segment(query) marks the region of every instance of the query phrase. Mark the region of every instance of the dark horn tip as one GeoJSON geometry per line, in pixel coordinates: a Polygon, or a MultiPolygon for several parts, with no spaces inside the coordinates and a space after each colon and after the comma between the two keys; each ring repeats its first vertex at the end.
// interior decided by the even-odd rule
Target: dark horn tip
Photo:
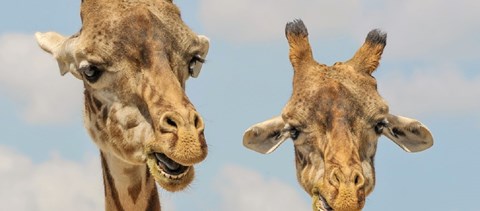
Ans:
{"type": "Polygon", "coordinates": [[[291,22],[288,22],[286,25],[285,32],[286,36],[308,36],[308,31],[305,25],[301,19],[296,19],[291,22]]]}
{"type": "Polygon", "coordinates": [[[379,29],[372,29],[368,34],[366,40],[366,42],[371,42],[369,43],[377,44],[386,45],[387,35],[387,33],[382,31],[379,29]]]}

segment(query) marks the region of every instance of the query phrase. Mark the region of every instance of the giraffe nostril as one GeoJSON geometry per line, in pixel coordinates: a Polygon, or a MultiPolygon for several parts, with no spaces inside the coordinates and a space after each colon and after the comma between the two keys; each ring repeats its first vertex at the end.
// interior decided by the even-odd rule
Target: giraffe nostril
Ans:
{"type": "Polygon", "coordinates": [[[183,124],[182,119],[178,113],[174,112],[166,112],[160,119],[159,126],[162,131],[167,132],[174,132],[178,130],[183,124]]]}
{"type": "Polygon", "coordinates": [[[356,171],[354,173],[354,177],[353,179],[354,185],[358,187],[358,188],[362,188],[364,185],[365,181],[364,177],[360,172],[356,171]]]}
{"type": "Polygon", "coordinates": [[[194,124],[197,129],[199,125],[199,121],[200,121],[198,116],[196,115],[195,114],[194,120],[194,124]]]}
{"type": "Polygon", "coordinates": [[[194,118],[193,120],[194,126],[197,130],[201,132],[202,130],[203,132],[204,127],[204,123],[201,117],[196,113],[194,114],[194,118]]]}
{"type": "Polygon", "coordinates": [[[176,123],[173,119],[169,118],[166,118],[166,123],[171,126],[177,128],[177,124],[176,123]]]}

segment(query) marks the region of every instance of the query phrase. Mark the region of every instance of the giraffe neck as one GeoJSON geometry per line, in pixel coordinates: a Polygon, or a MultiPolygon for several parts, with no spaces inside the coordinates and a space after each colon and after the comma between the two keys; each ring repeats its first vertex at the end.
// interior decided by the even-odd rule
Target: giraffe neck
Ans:
{"type": "Polygon", "coordinates": [[[160,202],[154,178],[150,174],[146,165],[132,165],[125,162],[108,153],[100,151],[102,165],[105,194],[105,208],[109,211],[126,211],[130,210],[141,211],[156,211],[160,210],[160,202]]]}

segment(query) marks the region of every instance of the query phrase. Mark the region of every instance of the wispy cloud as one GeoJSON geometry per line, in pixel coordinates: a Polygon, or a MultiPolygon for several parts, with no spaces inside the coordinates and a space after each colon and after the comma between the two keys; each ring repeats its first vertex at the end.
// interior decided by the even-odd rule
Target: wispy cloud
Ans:
{"type": "Polygon", "coordinates": [[[286,22],[296,18],[301,18],[307,21],[311,31],[321,31],[335,35],[351,28],[354,18],[360,15],[355,13],[360,11],[360,7],[359,2],[347,0],[331,1],[315,1],[299,0],[295,1],[283,0],[267,0],[263,1],[247,0],[242,1],[228,0],[204,0],[200,6],[200,17],[209,34],[213,36],[236,42],[265,41],[278,39],[284,37],[284,27],[286,22]]]}
{"type": "Polygon", "coordinates": [[[82,107],[82,82],[69,75],[61,78],[57,64],[53,57],[41,50],[37,45],[34,39],[33,35],[17,34],[5,34],[0,36],[0,63],[2,67],[0,69],[0,93],[14,101],[20,108],[24,119],[31,123],[55,123],[64,122],[70,119],[75,114],[79,114],[82,107]]]}
{"type": "Polygon", "coordinates": [[[93,158],[89,158],[81,162],[76,162],[65,160],[55,155],[45,162],[36,163],[27,156],[19,153],[7,148],[0,146],[0,186],[2,187],[0,191],[0,210],[34,211],[75,210],[81,211],[86,210],[103,210],[103,189],[101,177],[99,161],[93,158]]]}
{"type": "MultiPolygon", "coordinates": [[[[37,162],[33,161],[27,156],[4,146],[0,146],[0,188],[0,210],[31,211],[58,211],[65,210],[74,211],[97,210],[104,210],[104,196],[100,162],[98,157],[94,156],[90,156],[82,161],[73,161],[67,160],[54,153],[51,155],[50,159],[43,162],[37,162]]],[[[162,197],[161,202],[163,210],[171,211],[176,210],[171,197],[162,197]]]]}
{"type": "Polygon", "coordinates": [[[480,8],[480,2],[473,0],[461,0],[453,2],[448,0],[424,1],[407,0],[403,1],[388,0],[364,1],[347,0],[329,1],[319,1],[299,0],[295,1],[283,0],[267,0],[263,1],[247,0],[240,1],[232,0],[204,0],[200,6],[200,18],[210,36],[238,43],[269,41],[283,39],[285,23],[299,17],[304,20],[313,39],[318,38],[349,37],[360,42],[365,38],[366,34],[370,29],[379,28],[386,30],[389,34],[388,52],[396,58],[411,59],[423,61],[427,59],[478,59],[479,57],[476,51],[480,46],[480,42],[476,36],[480,31],[480,15],[475,8],[480,8]]]}
{"type": "Polygon", "coordinates": [[[384,74],[378,78],[379,90],[382,95],[390,104],[392,111],[400,114],[417,115],[439,115],[446,116],[469,115],[474,114],[480,117],[479,107],[480,109],[480,75],[467,76],[456,65],[450,64],[441,64],[433,66],[420,68],[416,68],[410,75],[400,74],[401,71],[392,71],[384,74]]]}
{"type": "Polygon", "coordinates": [[[228,165],[223,168],[220,173],[217,181],[214,185],[221,195],[221,210],[238,211],[280,211],[303,210],[307,210],[311,209],[309,205],[298,191],[291,186],[275,178],[267,178],[255,171],[240,166],[228,165]]]}

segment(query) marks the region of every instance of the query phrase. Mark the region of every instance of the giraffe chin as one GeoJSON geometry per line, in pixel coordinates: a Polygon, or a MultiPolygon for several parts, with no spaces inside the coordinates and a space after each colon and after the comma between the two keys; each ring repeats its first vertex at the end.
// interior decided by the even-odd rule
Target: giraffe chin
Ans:
{"type": "Polygon", "coordinates": [[[164,189],[168,191],[173,192],[180,191],[184,189],[193,181],[194,177],[194,166],[183,166],[174,162],[164,155],[160,153],[153,153],[148,156],[147,161],[147,165],[151,174],[154,178],[157,183],[164,189]],[[173,164],[176,170],[169,169],[173,164]],[[176,167],[175,165],[180,165],[176,167]]]}
{"type": "Polygon", "coordinates": [[[330,205],[327,201],[321,194],[317,192],[318,193],[314,193],[312,199],[313,203],[312,205],[313,211],[361,211],[361,208],[346,207],[342,206],[339,207],[334,209],[330,205]]]}
{"type": "Polygon", "coordinates": [[[333,207],[332,209],[324,197],[317,193],[318,194],[314,194],[312,198],[313,202],[313,211],[333,211],[333,207]]]}

